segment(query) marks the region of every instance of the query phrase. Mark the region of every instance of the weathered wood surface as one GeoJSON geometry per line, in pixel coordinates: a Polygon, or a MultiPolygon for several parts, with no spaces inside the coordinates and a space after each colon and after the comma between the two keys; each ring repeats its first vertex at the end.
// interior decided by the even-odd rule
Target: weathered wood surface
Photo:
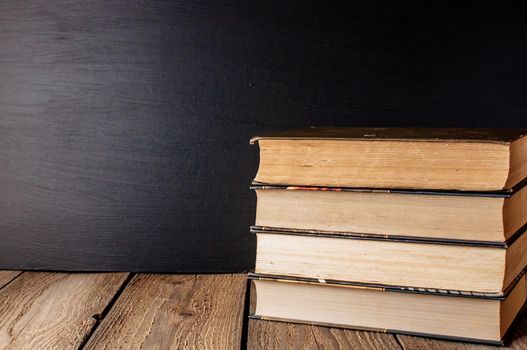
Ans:
{"type": "Polygon", "coordinates": [[[382,349],[427,350],[475,350],[508,349],[514,350],[527,349],[527,317],[524,316],[513,329],[512,334],[505,347],[500,347],[438,340],[420,337],[387,334],[339,329],[324,327],[256,320],[249,320],[248,349],[382,349]]]}
{"type": "Polygon", "coordinates": [[[375,332],[356,331],[324,327],[318,327],[312,326],[315,337],[321,349],[374,349],[382,350],[399,349],[400,347],[395,339],[392,335],[375,332]]]}
{"type": "Polygon", "coordinates": [[[267,349],[324,349],[328,350],[335,349],[401,349],[393,335],[373,332],[366,332],[314,326],[258,320],[250,320],[249,324],[247,348],[252,350],[267,349]]]}
{"type": "Polygon", "coordinates": [[[85,274],[76,274],[24,272],[0,291],[0,349],[76,349],[80,347],[96,325],[100,316],[116,294],[126,279],[127,273],[85,274]]]}
{"type": "Polygon", "coordinates": [[[9,283],[21,273],[21,271],[0,271],[0,288],[4,287],[5,285],[9,283]]]}
{"type": "Polygon", "coordinates": [[[249,320],[248,339],[247,349],[253,350],[260,349],[301,349],[305,350],[312,349],[319,349],[311,326],[295,324],[256,320],[249,320]]]}
{"type": "Polygon", "coordinates": [[[152,349],[239,349],[242,341],[242,327],[244,320],[244,305],[246,290],[246,274],[200,275],[163,275],[141,274],[134,277],[107,316],[94,333],[87,344],[86,349],[152,349]]]}
{"type": "MultiPolygon", "coordinates": [[[[431,339],[419,337],[397,335],[399,342],[404,350],[480,350],[503,349],[508,349],[508,347],[498,347],[485,345],[464,343],[431,339]]],[[[517,347],[512,347],[509,349],[517,349],[517,347]]]]}
{"type": "MultiPolygon", "coordinates": [[[[225,275],[162,275],[140,274],[129,280],[126,273],[112,274],[77,274],[0,271],[0,349],[151,349],[278,349],[355,349],[454,350],[527,349],[527,312],[519,319],[505,348],[436,340],[426,338],[339,329],[334,328],[247,319],[247,312],[245,308],[246,278],[245,274],[225,275]]],[[[255,296],[251,295],[250,307],[254,307],[255,296]]]]}

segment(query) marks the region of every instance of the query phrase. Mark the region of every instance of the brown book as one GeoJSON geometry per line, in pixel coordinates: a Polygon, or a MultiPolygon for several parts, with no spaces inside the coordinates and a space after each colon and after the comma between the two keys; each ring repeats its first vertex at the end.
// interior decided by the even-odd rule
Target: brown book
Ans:
{"type": "Polygon", "coordinates": [[[251,142],[258,142],[260,149],[260,166],[254,182],[260,184],[370,188],[433,189],[471,191],[491,191],[512,189],[527,177],[527,129],[455,129],[419,128],[311,128],[254,137],[251,142]]]}
{"type": "Polygon", "coordinates": [[[252,232],[257,234],[257,246],[255,272],[268,275],[283,275],[346,282],[377,284],[387,286],[407,286],[422,288],[471,291],[497,295],[502,295],[515,278],[527,265],[527,233],[517,234],[509,244],[495,244],[472,242],[425,241],[408,238],[399,238],[376,236],[349,235],[307,232],[279,231],[275,229],[257,228],[252,227],[252,232]]]}
{"type": "Polygon", "coordinates": [[[251,318],[312,324],[336,327],[396,333],[502,345],[508,330],[525,303],[525,277],[520,274],[503,296],[498,297],[452,290],[440,290],[405,288],[404,287],[387,289],[374,286],[348,285],[279,277],[251,274],[248,276],[254,280],[256,307],[251,312],[251,318]]]}
{"type": "Polygon", "coordinates": [[[256,226],[284,231],[306,231],[311,233],[374,236],[398,238],[410,237],[423,240],[470,241],[506,243],[524,230],[527,223],[527,185],[513,193],[478,193],[470,195],[466,193],[424,192],[393,190],[363,190],[335,188],[262,186],[254,186],[257,196],[256,226]]]}

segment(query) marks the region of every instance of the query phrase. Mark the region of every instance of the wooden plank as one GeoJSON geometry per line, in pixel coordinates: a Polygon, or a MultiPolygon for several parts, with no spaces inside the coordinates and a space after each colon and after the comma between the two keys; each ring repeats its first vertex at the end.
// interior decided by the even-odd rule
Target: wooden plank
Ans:
{"type": "Polygon", "coordinates": [[[400,349],[400,347],[395,339],[393,335],[373,332],[366,332],[341,329],[289,323],[258,320],[249,320],[248,341],[247,349],[337,349],[348,349],[352,348],[361,349],[400,349]]]}
{"type": "Polygon", "coordinates": [[[0,271],[0,288],[4,287],[4,286],[10,282],[19,275],[21,274],[21,271],[0,271]]]}
{"type": "Polygon", "coordinates": [[[294,349],[312,350],[319,349],[313,332],[311,326],[305,325],[258,320],[249,320],[248,340],[247,349],[251,350],[282,349],[294,349]]]}
{"type": "Polygon", "coordinates": [[[525,347],[498,347],[485,345],[465,343],[450,341],[437,340],[428,338],[408,336],[398,335],[397,337],[404,350],[473,350],[480,350],[503,349],[525,349],[525,347]]]}
{"type": "Polygon", "coordinates": [[[408,349],[419,350],[435,350],[479,350],[502,349],[506,348],[476,344],[464,343],[449,341],[438,340],[420,337],[407,336],[401,335],[397,335],[397,337],[404,350],[410,350],[408,349]]]}
{"type": "Polygon", "coordinates": [[[246,274],[205,275],[163,275],[141,274],[134,277],[86,345],[86,349],[111,349],[122,348],[133,349],[148,348],[167,349],[194,348],[221,349],[239,349],[241,344],[244,303],[246,290],[246,274]]]}
{"type": "Polygon", "coordinates": [[[401,348],[393,335],[376,332],[354,331],[350,330],[325,327],[320,327],[312,326],[315,337],[321,349],[377,349],[382,350],[399,349],[401,348]]]}
{"type": "Polygon", "coordinates": [[[98,319],[126,279],[127,273],[103,274],[74,274],[25,272],[0,291],[0,348],[18,349],[23,348],[50,349],[71,349],[78,348],[90,334],[98,319]]]}

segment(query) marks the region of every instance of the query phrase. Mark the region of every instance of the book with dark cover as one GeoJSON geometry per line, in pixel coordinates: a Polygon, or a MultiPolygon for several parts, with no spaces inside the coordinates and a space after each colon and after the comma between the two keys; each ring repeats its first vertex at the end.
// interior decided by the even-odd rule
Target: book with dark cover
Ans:
{"type": "Polygon", "coordinates": [[[478,142],[501,143],[508,143],[519,139],[527,134],[527,129],[497,128],[410,128],[394,127],[386,128],[376,127],[372,128],[362,127],[345,128],[341,127],[313,127],[308,128],[271,133],[253,137],[250,142],[255,143],[260,140],[265,139],[282,139],[286,140],[297,139],[306,139],[329,140],[339,139],[350,140],[382,140],[405,141],[426,141],[449,142],[478,142]]]}

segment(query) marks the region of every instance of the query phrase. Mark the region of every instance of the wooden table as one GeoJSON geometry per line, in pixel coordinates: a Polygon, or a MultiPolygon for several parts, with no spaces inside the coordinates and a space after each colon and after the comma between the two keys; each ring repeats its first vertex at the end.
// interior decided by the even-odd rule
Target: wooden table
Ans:
{"type": "MultiPolygon", "coordinates": [[[[0,271],[0,349],[224,349],[459,349],[489,349],[493,347],[378,333],[252,320],[248,321],[249,299],[246,274],[186,275],[110,273],[64,273],[0,271]]],[[[527,349],[527,317],[523,316],[514,329],[508,349],[527,349]]]]}

